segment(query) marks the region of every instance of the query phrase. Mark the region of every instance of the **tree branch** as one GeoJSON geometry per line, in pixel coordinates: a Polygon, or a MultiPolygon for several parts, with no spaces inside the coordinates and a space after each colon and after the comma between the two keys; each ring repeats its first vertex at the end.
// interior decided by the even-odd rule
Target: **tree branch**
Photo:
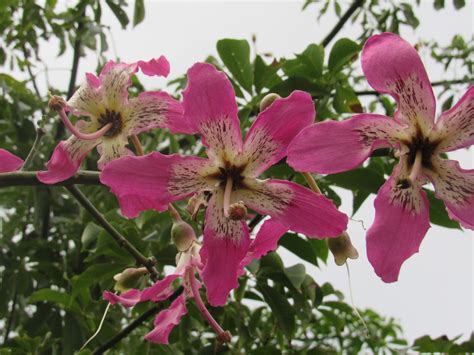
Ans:
{"type": "MultiPolygon", "coordinates": [[[[107,342],[98,348],[93,352],[93,355],[103,354],[106,351],[111,348],[119,342],[126,337],[135,329],[148,319],[163,309],[161,306],[154,306],[145,312],[136,319],[111,339],[107,342]]],[[[181,286],[169,297],[170,302],[174,301],[183,291],[185,289],[181,286]]]]}
{"type": "Polygon", "coordinates": [[[158,278],[159,274],[154,265],[156,261],[154,258],[147,258],[139,251],[107,221],[104,217],[96,208],[88,198],[74,185],[66,185],[66,188],[75,198],[95,219],[116,241],[120,247],[123,247],[129,254],[133,256],[137,263],[146,267],[150,274],[151,280],[155,280],[158,278]]]}
{"type": "Polygon", "coordinates": [[[38,180],[37,175],[37,171],[18,171],[6,173],[0,173],[0,188],[4,187],[19,186],[34,186],[38,185],[53,186],[65,186],[77,184],[94,185],[100,185],[99,172],[82,170],[77,172],[74,176],[64,181],[59,182],[55,184],[47,185],[38,180]]]}
{"type": "Polygon", "coordinates": [[[326,47],[332,40],[342,28],[345,24],[358,8],[362,6],[365,0],[355,0],[349,8],[343,15],[339,20],[338,22],[327,36],[323,39],[322,44],[323,47],[326,47]]]}

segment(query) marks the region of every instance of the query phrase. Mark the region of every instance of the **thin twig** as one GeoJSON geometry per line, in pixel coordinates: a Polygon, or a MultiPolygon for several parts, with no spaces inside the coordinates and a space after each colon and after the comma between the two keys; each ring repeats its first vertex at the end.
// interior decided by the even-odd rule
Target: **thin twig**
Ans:
{"type": "Polygon", "coordinates": [[[68,179],[51,185],[47,185],[38,180],[37,175],[38,171],[18,171],[6,173],[0,173],[0,188],[4,187],[19,186],[34,186],[38,185],[53,186],[66,186],[75,184],[94,185],[100,185],[99,172],[93,171],[81,170],[83,171],[78,171],[75,175],[68,179]]]}
{"type": "Polygon", "coordinates": [[[69,185],[65,187],[75,198],[95,219],[116,241],[120,247],[122,247],[135,259],[137,263],[146,267],[150,274],[151,279],[154,280],[158,279],[159,274],[154,265],[156,261],[152,258],[147,258],[139,251],[107,221],[104,217],[96,208],[88,198],[74,185],[69,185]]]}
{"type": "Polygon", "coordinates": [[[42,139],[45,134],[45,130],[41,127],[37,127],[36,132],[36,136],[34,142],[22,167],[21,170],[28,170],[31,166],[40,148],[42,139]]]}
{"type": "Polygon", "coordinates": [[[349,8],[343,15],[339,20],[338,22],[327,36],[323,39],[322,44],[323,47],[326,47],[342,28],[349,19],[358,8],[362,6],[365,0],[355,0],[351,6],[349,8]]]}
{"type": "Polygon", "coordinates": [[[18,279],[15,284],[15,288],[12,303],[11,310],[10,310],[6,324],[4,337],[3,341],[3,345],[5,346],[8,340],[9,336],[13,323],[14,314],[16,307],[18,295],[18,279]]]}
{"type": "MultiPolygon", "coordinates": [[[[154,306],[145,312],[136,319],[111,339],[107,342],[98,348],[93,352],[93,355],[103,354],[106,351],[114,346],[119,342],[126,337],[135,329],[148,319],[163,309],[161,306],[154,306]]],[[[169,301],[173,301],[179,296],[180,296],[184,289],[181,285],[169,298],[169,301]]]]}

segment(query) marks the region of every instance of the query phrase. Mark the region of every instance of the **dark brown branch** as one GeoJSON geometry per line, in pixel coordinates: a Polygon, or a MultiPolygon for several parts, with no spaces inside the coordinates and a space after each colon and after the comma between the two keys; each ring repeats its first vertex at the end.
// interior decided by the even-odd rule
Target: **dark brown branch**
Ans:
{"type": "Polygon", "coordinates": [[[83,170],[78,172],[72,177],[64,181],[55,184],[49,185],[44,184],[40,181],[38,179],[36,175],[38,171],[18,171],[6,173],[0,173],[0,188],[4,187],[19,186],[34,186],[38,185],[55,186],[66,186],[75,184],[96,185],[100,185],[99,174],[101,173],[94,171],[87,171],[83,170]]]}
{"type": "Polygon", "coordinates": [[[326,47],[343,27],[345,24],[350,18],[358,8],[362,6],[365,0],[355,0],[349,8],[343,15],[339,20],[338,22],[327,36],[323,39],[322,44],[323,47],[326,47]]]}
{"type": "MultiPolygon", "coordinates": [[[[136,319],[106,343],[96,349],[93,353],[95,355],[102,354],[106,351],[110,349],[123,339],[129,335],[130,333],[144,322],[157,313],[162,310],[162,306],[154,306],[145,312],[136,319]]],[[[174,301],[184,290],[182,286],[181,286],[169,297],[169,301],[174,301]]]]}

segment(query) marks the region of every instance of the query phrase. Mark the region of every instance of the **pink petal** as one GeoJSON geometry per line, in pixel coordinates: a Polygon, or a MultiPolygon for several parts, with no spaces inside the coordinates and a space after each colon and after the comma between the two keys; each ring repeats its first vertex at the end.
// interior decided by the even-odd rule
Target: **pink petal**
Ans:
{"type": "Polygon", "coordinates": [[[20,169],[23,164],[23,160],[11,153],[4,149],[0,149],[0,173],[15,171],[19,169],[20,169]]]}
{"type": "Polygon", "coordinates": [[[238,276],[240,272],[240,264],[247,253],[250,243],[248,227],[244,221],[234,221],[224,217],[223,210],[223,194],[220,188],[210,200],[206,212],[206,216],[204,232],[204,242],[201,251],[201,255],[204,266],[201,276],[207,290],[207,297],[210,304],[214,306],[221,306],[225,305],[229,292],[238,286],[238,276]]]}
{"type": "Polygon", "coordinates": [[[103,68],[99,76],[102,84],[100,88],[101,92],[107,103],[107,107],[109,110],[120,111],[123,106],[127,104],[128,100],[128,88],[132,85],[131,77],[137,72],[137,64],[114,63],[113,61],[109,61],[103,68]]]}
{"type": "Polygon", "coordinates": [[[159,76],[168,77],[170,70],[170,65],[167,59],[163,55],[156,59],[152,59],[147,62],[141,60],[137,63],[142,72],[146,75],[151,76],[159,76]]]}
{"type": "Polygon", "coordinates": [[[242,268],[251,263],[255,259],[259,259],[263,256],[269,252],[277,249],[279,239],[287,232],[288,228],[285,226],[277,222],[273,218],[265,221],[259,230],[255,238],[251,241],[248,252],[242,261],[241,260],[240,267],[242,268]]]}
{"type": "Polygon", "coordinates": [[[367,41],[362,52],[362,67],[369,84],[380,93],[387,93],[394,97],[398,104],[398,110],[395,114],[395,118],[401,122],[408,123],[413,127],[417,125],[423,128],[425,132],[433,126],[436,104],[431,85],[423,64],[416,50],[408,43],[397,35],[389,33],[371,36],[367,41]]]}
{"type": "Polygon", "coordinates": [[[474,170],[468,170],[462,169],[457,161],[432,158],[433,168],[428,170],[424,171],[434,185],[436,197],[444,201],[450,218],[459,221],[464,228],[474,229],[474,170]]]}
{"type": "Polygon", "coordinates": [[[470,146],[474,144],[474,87],[470,87],[459,101],[449,110],[442,113],[436,124],[436,130],[438,131],[438,135],[442,140],[438,148],[441,152],[451,151],[470,146]]]}
{"type": "Polygon", "coordinates": [[[379,148],[398,145],[398,138],[404,135],[404,127],[391,118],[385,116],[372,114],[362,114],[343,121],[326,121],[312,125],[306,128],[293,140],[288,149],[288,164],[298,171],[330,174],[349,170],[361,164],[374,150],[379,148]]]}
{"type": "Polygon", "coordinates": [[[108,301],[113,305],[117,304],[118,303],[128,308],[135,306],[136,304],[140,302],[141,291],[135,289],[131,289],[131,290],[125,292],[119,295],[116,294],[108,291],[103,292],[103,298],[108,301]]]}
{"type": "Polygon", "coordinates": [[[165,155],[156,152],[137,157],[126,156],[111,162],[106,166],[101,174],[101,182],[110,187],[112,192],[117,196],[123,215],[132,218],[137,216],[139,212],[149,209],[161,211],[165,210],[170,202],[185,198],[207,186],[207,182],[201,175],[201,171],[207,167],[208,161],[201,158],[176,155],[165,155]]]}
{"type": "Polygon", "coordinates": [[[367,252],[368,258],[378,276],[385,282],[392,282],[397,281],[401,266],[405,260],[418,251],[421,243],[429,227],[429,214],[428,201],[425,193],[421,188],[420,184],[412,184],[407,187],[405,180],[408,175],[407,171],[402,169],[402,165],[398,164],[392,175],[380,189],[374,203],[376,212],[374,223],[367,233],[367,252]]]}
{"type": "Polygon", "coordinates": [[[92,73],[86,73],[86,79],[89,86],[95,89],[99,87],[101,85],[101,81],[97,76],[92,73]]]}
{"type": "Polygon", "coordinates": [[[153,343],[168,344],[168,339],[169,335],[174,327],[179,324],[180,320],[187,312],[186,303],[186,299],[184,293],[177,298],[172,303],[169,308],[160,312],[155,319],[154,323],[155,327],[152,331],[145,335],[145,339],[153,343]]]}
{"type": "Polygon", "coordinates": [[[328,199],[321,194],[317,194],[306,188],[295,183],[282,180],[250,181],[246,180],[247,189],[242,189],[235,193],[237,200],[241,200],[249,207],[261,214],[268,214],[277,222],[296,232],[302,233],[310,237],[321,238],[336,236],[340,234],[346,229],[348,221],[348,217],[344,214],[338,211],[333,202],[328,199]]]}
{"type": "Polygon", "coordinates": [[[72,112],[74,115],[79,116],[83,115],[88,116],[99,117],[104,110],[105,99],[101,90],[100,91],[101,80],[92,74],[87,72],[86,77],[86,81],[82,83],[67,102],[66,110],[72,112]]]}
{"type": "Polygon", "coordinates": [[[136,98],[131,99],[127,107],[124,112],[127,132],[130,134],[138,134],[159,127],[164,128],[168,128],[175,133],[187,133],[191,134],[195,133],[190,128],[190,124],[184,120],[182,103],[173,99],[168,93],[157,91],[152,92],[143,92],[136,98]]]}
{"type": "Polygon", "coordinates": [[[163,279],[156,282],[150,287],[145,288],[141,293],[140,302],[146,301],[150,300],[155,302],[165,300],[173,293],[173,289],[169,286],[171,286],[174,280],[181,276],[180,274],[170,274],[163,279]]]}
{"type": "Polygon", "coordinates": [[[275,100],[272,105],[261,113],[254,122],[247,135],[244,145],[244,155],[249,157],[249,163],[246,168],[247,172],[253,176],[259,175],[268,168],[286,156],[288,146],[294,137],[305,127],[314,122],[315,116],[315,110],[313,100],[309,94],[301,91],[295,91],[287,98],[275,100]]]}
{"type": "Polygon", "coordinates": [[[48,171],[42,171],[37,173],[38,180],[46,184],[53,184],[67,179],[71,177],[76,173],[80,166],[82,161],[94,146],[98,144],[98,140],[92,141],[87,141],[78,139],[74,136],[71,136],[68,140],[62,141],[56,146],[50,159],[46,165],[48,171]]]}
{"type": "Polygon", "coordinates": [[[237,107],[234,90],[231,83],[225,74],[209,64],[205,63],[196,63],[188,71],[188,83],[186,88],[183,92],[183,102],[185,113],[185,118],[191,125],[190,129],[202,134],[204,143],[208,146],[208,155],[213,158],[224,159],[224,156],[231,157],[242,150],[242,141],[237,107]]]}

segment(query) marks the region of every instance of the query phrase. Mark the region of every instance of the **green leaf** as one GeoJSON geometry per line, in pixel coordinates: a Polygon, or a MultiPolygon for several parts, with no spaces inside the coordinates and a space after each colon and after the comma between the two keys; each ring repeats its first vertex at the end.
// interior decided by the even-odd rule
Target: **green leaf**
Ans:
{"type": "Polygon", "coordinates": [[[113,276],[126,268],[126,265],[121,264],[107,263],[100,263],[92,265],[88,268],[81,274],[72,278],[73,288],[72,297],[76,297],[83,289],[87,289],[91,286],[104,280],[113,280],[113,276]]]}
{"type": "Polygon", "coordinates": [[[246,40],[228,39],[222,39],[217,42],[217,49],[219,56],[236,81],[248,92],[252,94],[253,76],[252,66],[250,60],[250,46],[246,40]]]}
{"type": "Polygon", "coordinates": [[[352,88],[347,86],[342,86],[338,85],[336,88],[336,92],[334,98],[333,105],[335,110],[339,113],[362,113],[363,111],[362,106],[357,96],[352,88]]]}
{"type": "Polygon", "coordinates": [[[102,229],[94,223],[93,222],[89,222],[84,229],[81,236],[81,242],[82,246],[81,251],[84,251],[88,249],[88,248],[97,238],[102,229]]]}
{"type": "Polygon", "coordinates": [[[144,0],[135,0],[134,12],[133,21],[133,25],[134,27],[140,23],[142,22],[145,17],[145,9],[144,0]]]}
{"type": "Polygon", "coordinates": [[[416,17],[414,13],[411,5],[407,4],[403,3],[405,4],[402,4],[402,11],[405,17],[406,23],[412,27],[413,28],[417,28],[419,25],[419,21],[417,17],[416,17]]]}
{"type": "Polygon", "coordinates": [[[254,83],[257,94],[261,92],[263,88],[270,88],[282,81],[281,80],[280,77],[276,74],[279,68],[279,65],[267,65],[264,61],[260,55],[257,55],[255,60],[254,67],[254,83]]]}
{"type": "Polygon", "coordinates": [[[368,168],[359,168],[347,172],[336,174],[329,175],[324,178],[327,181],[340,187],[351,190],[363,190],[372,193],[376,193],[385,181],[384,176],[378,172],[372,169],[368,168]]]}
{"type": "Polygon", "coordinates": [[[44,302],[51,302],[56,304],[60,307],[69,310],[77,312],[79,311],[79,307],[73,300],[71,296],[62,292],[44,288],[37,291],[32,294],[29,298],[29,303],[44,302]]]}
{"type": "Polygon", "coordinates": [[[122,9],[121,5],[115,3],[114,0],[106,0],[106,2],[109,7],[112,11],[120,23],[123,29],[125,29],[129,23],[129,19],[127,13],[122,9]]]}
{"type": "Polygon", "coordinates": [[[264,284],[260,283],[261,284],[257,284],[257,288],[262,294],[265,300],[272,310],[272,314],[276,320],[279,326],[284,333],[288,338],[291,338],[295,331],[296,324],[295,321],[295,312],[293,308],[290,304],[285,296],[281,294],[275,289],[264,284]]]}
{"type": "Polygon", "coordinates": [[[445,7],[445,0],[435,0],[434,3],[434,8],[437,10],[441,9],[445,7]]]}
{"type": "Polygon", "coordinates": [[[321,77],[323,72],[324,58],[324,48],[320,45],[314,44],[310,44],[302,53],[297,55],[295,59],[286,60],[283,65],[283,69],[285,73],[289,76],[297,76],[309,78],[313,79],[317,79],[321,77]]]}
{"type": "Polygon", "coordinates": [[[316,252],[311,244],[305,239],[293,233],[286,233],[279,241],[278,245],[281,245],[302,259],[314,265],[318,266],[317,256],[316,252]]]}
{"type": "Polygon", "coordinates": [[[284,271],[286,275],[296,289],[300,290],[301,286],[305,279],[306,275],[306,270],[304,265],[302,264],[297,264],[290,267],[284,269],[284,271]]]}
{"type": "Polygon", "coordinates": [[[335,73],[339,71],[357,55],[362,47],[355,42],[347,38],[342,38],[337,41],[332,48],[329,57],[328,67],[331,73],[335,73]]]}
{"type": "Polygon", "coordinates": [[[430,221],[434,224],[448,228],[452,228],[461,229],[458,222],[454,221],[450,219],[445,207],[444,202],[436,198],[434,192],[424,189],[428,197],[429,203],[430,221]]]}
{"type": "Polygon", "coordinates": [[[454,7],[459,10],[460,9],[464,7],[465,5],[465,0],[453,0],[454,7]]]}

